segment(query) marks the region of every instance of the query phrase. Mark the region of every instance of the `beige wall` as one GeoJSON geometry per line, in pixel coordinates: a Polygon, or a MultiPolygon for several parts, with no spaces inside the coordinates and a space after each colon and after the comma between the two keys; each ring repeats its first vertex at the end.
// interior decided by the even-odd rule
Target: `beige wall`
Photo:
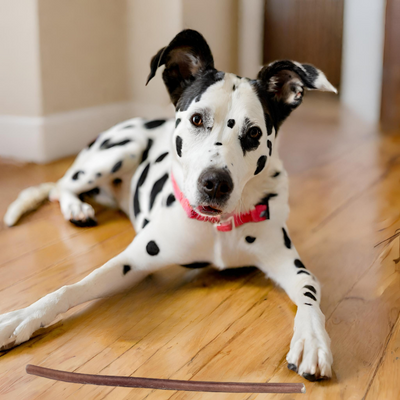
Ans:
{"type": "Polygon", "coordinates": [[[45,114],[89,107],[128,100],[127,80],[126,27],[127,4],[125,0],[38,0],[39,20],[41,71],[43,90],[43,110],[45,114]]]}
{"type": "Polygon", "coordinates": [[[11,115],[37,116],[42,114],[39,50],[38,35],[38,16],[36,2],[23,0],[0,0],[1,9],[0,14],[0,114],[11,115]]]}

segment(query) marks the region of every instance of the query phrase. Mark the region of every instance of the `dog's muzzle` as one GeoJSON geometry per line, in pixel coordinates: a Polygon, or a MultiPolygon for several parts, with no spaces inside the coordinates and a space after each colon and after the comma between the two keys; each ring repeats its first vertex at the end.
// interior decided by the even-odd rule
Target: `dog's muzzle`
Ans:
{"type": "Polygon", "coordinates": [[[213,168],[209,168],[204,170],[199,177],[197,185],[198,190],[201,196],[201,200],[209,205],[222,206],[228,199],[233,190],[234,185],[232,179],[230,175],[226,170],[213,168]]]}

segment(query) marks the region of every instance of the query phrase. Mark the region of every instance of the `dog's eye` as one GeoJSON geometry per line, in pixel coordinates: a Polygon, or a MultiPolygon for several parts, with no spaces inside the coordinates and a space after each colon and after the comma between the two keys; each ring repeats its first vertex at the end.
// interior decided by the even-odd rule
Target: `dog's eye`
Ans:
{"type": "Polygon", "coordinates": [[[252,127],[248,130],[247,135],[249,136],[253,139],[260,139],[261,135],[262,137],[262,133],[260,129],[261,128],[256,127],[252,127]]]}
{"type": "Polygon", "coordinates": [[[203,126],[202,114],[195,114],[191,117],[191,121],[194,126],[199,127],[203,126]]]}

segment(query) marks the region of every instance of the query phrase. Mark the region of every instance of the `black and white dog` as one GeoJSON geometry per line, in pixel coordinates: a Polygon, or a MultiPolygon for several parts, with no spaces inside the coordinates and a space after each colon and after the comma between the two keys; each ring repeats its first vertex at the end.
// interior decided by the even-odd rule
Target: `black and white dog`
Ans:
{"type": "Polygon", "coordinates": [[[305,268],[287,232],[286,223],[289,214],[288,197],[288,178],[277,153],[277,132],[283,121],[301,103],[304,89],[336,91],[322,72],[310,65],[287,61],[278,61],[262,68],[255,80],[215,70],[211,52],[204,38],[197,31],[185,30],[178,34],[167,47],[161,49],[152,59],[148,82],[155,76],[158,67],[165,65],[163,79],[176,110],[176,119],[147,121],[136,118],[123,122],[103,133],[81,153],[62,179],[55,184],[47,183],[35,188],[26,189],[8,209],[5,219],[7,225],[14,225],[23,213],[34,208],[45,198],[59,200],[64,218],[84,227],[96,223],[93,208],[80,200],[81,193],[91,193],[99,203],[117,206],[129,216],[138,235],[126,250],[77,283],[62,287],[26,308],[0,315],[0,347],[8,347],[27,341],[35,330],[52,322],[58,314],[86,301],[107,296],[131,287],[148,274],[175,263],[194,269],[212,265],[219,269],[255,265],[283,288],[298,308],[294,326],[294,334],[287,357],[288,367],[309,380],[331,377],[332,358],[329,338],[325,328],[325,319],[319,307],[321,292],[317,279],[305,268]]]}

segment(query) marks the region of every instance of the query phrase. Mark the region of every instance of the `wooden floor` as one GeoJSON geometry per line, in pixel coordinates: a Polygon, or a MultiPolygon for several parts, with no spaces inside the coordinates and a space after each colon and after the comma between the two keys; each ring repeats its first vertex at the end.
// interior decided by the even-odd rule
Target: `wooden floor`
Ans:
{"type": "MultiPolygon", "coordinates": [[[[334,357],[334,378],[329,382],[309,383],[287,369],[285,358],[291,338],[295,308],[284,293],[255,270],[217,272],[211,269],[191,272],[177,266],[153,275],[129,292],[109,299],[89,303],[67,313],[58,323],[30,341],[8,352],[0,353],[0,399],[217,399],[398,399],[400,388],[400,265],[395,262],[399,255],[399,239],[374,247],[377,243],[393,235],[400,226],[400,138],[379,136],[377,132],[340,107],[332,96],[305,99],[305,103],[287,122],[281,144],[281,152],[291,179],[291,214],[289,225],[292,238],[306,264],[320,279],[323,289],[322,308],[325,314],[334,357]],[[305,382],[307,393],[298,395],[208,394],[86,386],[57,382],[26,375],[24,369],[27,363],[77,372],[182,379],[236,381],[305,382]]],[[[18,226],[9,229],[2,226],[0,232],[0,313],[25,306],[62,285],[75,282],[125,248],[135,235],[128,220],[119,212],[102,210],[98,213],[99,226],[92,228],[77,228],[63,220],[57,204],[47,203],[38,211],[22,219],[18,226]]],[[[44,166],[4,162],[0,166],[0,217],[4,215],[7,206],[24,187],[59,178],[71,162],[70,158],[44,166]]]]}

